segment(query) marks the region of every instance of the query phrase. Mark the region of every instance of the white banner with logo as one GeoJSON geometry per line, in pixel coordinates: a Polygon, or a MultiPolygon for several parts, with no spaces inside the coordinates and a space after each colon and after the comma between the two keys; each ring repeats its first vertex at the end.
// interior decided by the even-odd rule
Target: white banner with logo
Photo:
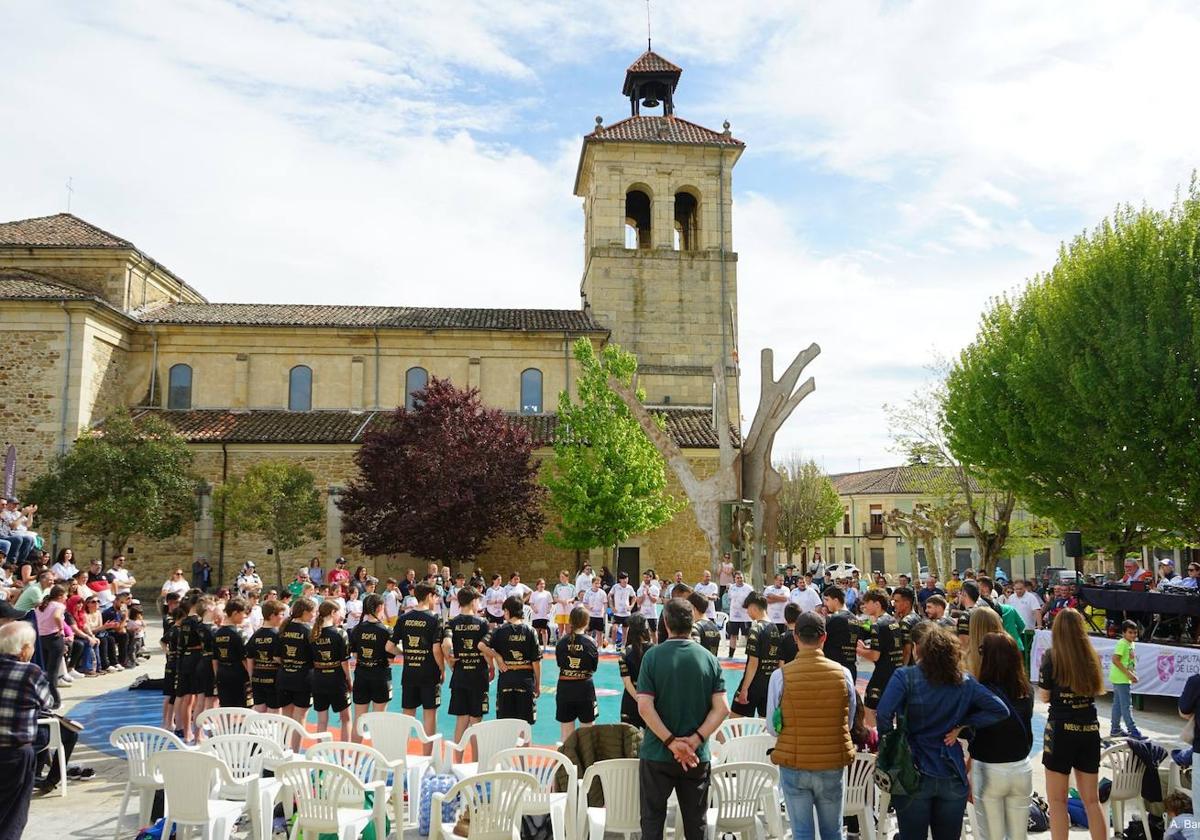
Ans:
{"type": "MultiPolygon", "coordinates": [[[[1189,677],[1200,673],[1200,648],[1137,642],[1135,647],[1137,683],[1132,686],[1132,693],[1179,697],[1189,677]]],[[[1100,656],[1106,689],[1112,690],[1108,677],[1112,656],[1117,640],[1105,637],[1089,636],[1089,640],[1100,656]]],[[[1043,653],[1051,647],[1051,630],[1038,630],[1035,635],[1030,657],[1031,679],[1036,682],[1043,653]]]]}

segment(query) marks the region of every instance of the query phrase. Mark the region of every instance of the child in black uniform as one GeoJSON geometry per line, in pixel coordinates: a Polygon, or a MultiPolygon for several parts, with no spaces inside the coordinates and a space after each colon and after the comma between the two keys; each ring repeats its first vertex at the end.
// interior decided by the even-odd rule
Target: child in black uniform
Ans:
{"type": "Polygon", "coordinates": [[[456,718],[454,742],[460,743],[467,726],[480,722],[489,710],[489,685],[494,676],[494,666],[482,653],[490,639],[491,629],[488,622],[476,614],[477,592],[473,587],[463,586],[456,595],[460,613],[448,621],[449,636],[443,643],[446,662],[453,668],[450,683],[451,694],[448,712],[456,718]]]}
{"type": "Polygon", "coordinates": [[[247,655],[250,661],[251,673],[250,679],[253,707],[256,712],[279,712],[280,706],[277,691],[277,679],[279,664],[279,627],[287,610],[280,601],[267,601],[261,605],[263,624],[253,635],[247,644],[247,655]]]}
{"type": "MultiPolygon", "coordinates": [[[[301,598],[293,603],[289,618],[282,625],[279,632],[279,655],[280,663],[276,682],[277,698],[283,714],[292,718],[302,725],[311,705],[311,674],[313,662],[310,639],[311,623],[315,615],[315,605],[311,600],[301,598]]],[[[299,736],[293,736],[291,750],[299,749],[299,736]]]]}
{"type": "Polygon", "coordinates": [[[523,623],[523,602],[519,597],[511,596],[504,601],[505,624],[493,631],[490,643],[481,646],[481,650],[494,664],[499,673],[497,684],[497,719],[522,719],[532,725],[536,719],[536,701],[540,693],[541,659],[542,653],[535,632],[523,623]]]}
{"type": "Polygon", "coordinates": [[[225,603],[225,623],[213,633],[213,640],[215,680],[219,705],[223,707],[246,708],[249,677],[247,664],[248,656],[239,627],[245,618],[247,609],[245,602],[238,598],[234,598],[225,603]]]}
{"type": "Polygon", "coordinates": [[[633,613],[627,621],[623,655],[619,663],[619,670],[625,690],[622,695],[620,715],[621,721],[641,729],[644,725],[638,709],[636,684],[640,673],[641,661],[650,642],[650,634],[646,618],[639,613],[633,613]]]}
{"type": "Polygon", "coordinates": [[[573,608],[569,616],[569,632],[556,643],[556,659],[559,669],[559,678],[556,694],[556,718],[561,726],[561,737],[564,742],[575,729],[577,719],[581,726],[591,726],[597,717],[596,693],[592,677],[598,668],[599,654],[595,641],[586,634],[590,623],[590,613],[587,607],[578,606],[573,608]]]}
{"type": "MultiPolygon", "coordinates": [[[[363,599],[363,619],[349,632],[350,648],[355,657],[353,696],[356,719],[368,712],[373,703],[375,711],[385,711],[392,694],[390,657],[386,649],[391,632],[384,622],[384,600],[380,595],[370,594],[363,599]]],[[[356,741],[361,736],[355,733],[356,741]]]]}
{"type": "Polygon", "coordinates": [[[313,661],[312,686],[312,706],[317,715],[317,732],[327,732],[330,708],[338,714],[340,722],[340,741],[348,743],[351,739],[351,725],[350,716],[347,712],[350,702],[349,640],[340,626],[342,614],[339,604],[332,599],[321,603],[310,637],[313,661]]]}

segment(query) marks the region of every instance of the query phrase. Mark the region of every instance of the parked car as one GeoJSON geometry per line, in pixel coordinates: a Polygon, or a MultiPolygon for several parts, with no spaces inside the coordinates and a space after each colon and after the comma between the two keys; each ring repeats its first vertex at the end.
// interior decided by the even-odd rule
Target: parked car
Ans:
{"type": "Polygon", "coordinates": [[[861,574],[860,570],[853,564],[845,563],[837,563],[827,566],[826,571],[831,574],[834,581],[840,580],[840,578],[852,576],[853,573],[858,572],[861,574]]]}

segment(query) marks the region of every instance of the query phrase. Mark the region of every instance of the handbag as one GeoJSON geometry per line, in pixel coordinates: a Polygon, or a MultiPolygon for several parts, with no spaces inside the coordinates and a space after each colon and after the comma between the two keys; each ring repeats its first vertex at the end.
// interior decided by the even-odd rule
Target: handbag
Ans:
{"type": "Polygon", "coordinates": [[[913,691],[912,670],[915,665],[905,669],[906,695],[904,710],[897,713],[897,722],[895,727],[881,737],[875,767],[875,783],[879,789],[887,792],[893,797],[914,795],[920,787],[921,777],[914,761],[908,737],[907,717],[908,699],[913,691]]]}

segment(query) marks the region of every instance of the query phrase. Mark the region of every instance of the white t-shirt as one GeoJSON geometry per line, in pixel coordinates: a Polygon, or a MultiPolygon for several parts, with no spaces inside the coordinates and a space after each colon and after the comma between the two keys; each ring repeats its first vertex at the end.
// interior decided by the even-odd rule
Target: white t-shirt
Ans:
{"type": "Polygon", "coordinates": [[[821,606],[822,602],[821,597],[814,586],[809,586],[803,589],[797,587],[792,590],[789,596],[789,601],[796,604],[805,612],[815,611],[821,606]]]}
{"type": "Polygon", "coordinates": [[[653,619],[657,617],[657,611],[656,606],[661,591],[657,583],[651,582],[649,585],[643,583],[638,589],[637,594],[639,609],[639,613],[644,617],[653,619]]]}
{"type": "Polygon", "coordinates": [[[583,602],[589,613],[592,618],[603,618],[606,614],[608,602],[608,593],[601,589],[596,590],[588,589],[583,596],[583,602]]]}
{"type": "Polygon", "coordinates": [[[744,606],[744,602],[747,596],[753,592],[753,587],[744,583],[740,585],[735,584],[730,586],[727,593],[729,598],[729,620],[738,623],[745,623],[750,621],[750,617],[744,606]]]}
{"type": "Polygon", "coordinates": [[[695,585],[694,591],[706,597],[709,601],[705,616],[710,619],[715,618],[716,608],[715,599],[719,592],[719,586],[714,582],[711,581],[707,583],[700,582],[695,585]]]}
{"type": "Polygon", "coordinates": [[[506,585],[504,589],[507,597],[514,596],[521,598],[523,602],[525,599],[533,590],[522,582],[514,584],[506,585]]]}
{"type": "Polygon", "coordinates": [[[250,632],[246,634],[247,638],[262,627],[264,621],[260,604],[256,604],[249,612],[246,622],[249,626],[250,632]]]}
{"type": "Polygon", "coordinates": [[[552,594],[546,590],[534,590],[530,597],[530,605],[533,619],[548,619],[551,613],[552,607],[552,594]]]}
{"type": "Polygon", "coordinates": [[[79,571],[73,562],[68,561],[67,563],[56,563],[52,566],[51,570],[56,580],[61,581],[67,581],[74,577],[79,571]]]}
{"type": "Polygon", "coordinates": [[[555,585],[553,592],[553,598],[555,605],[555,615],[560,616],[568,616],[576,600],[576,589],[571,583],[560,583],[555,585]]]}
{"type": "Polygon", "coordinates": [[[576,591],[581,593],[590,589],[593,575],[593,573],[586,573],[582,572],[576,577],[575,584],[576,591]]]}
{"type": "Polygon", "coordinates": [[[1017,611],[1024,622],[1027,629],[1033,629],[1035,622],[1034,612],[1042,608],[1041,598],[1027,590],[1020,597],[1014,592],[1008,599],[1007,603],[1017,611]]]}
{"type": "Polygon", "coordinates": [[[161,591],[164,596],[173,592],[182,596],[187,593],[190,587],[189,583],[184,578],[177,581],[169,579],[164,583],[161,591]]]}
{"type": "Polygon", "coordinates": [[[260,576],[255,573],[241,574],[236,581],[236,586],[240,594],[245,595],[252,591],[261,591],[263,585],[260,576]]]}
{"type": "Polygon", "coordinates": [[[384,608],[384,614],[387,619],[392,619],[398,617],[400,609],[399,590],[385,590],[382,596],[384,608]]]}
{"type": "Polygon", "coordinates": [[[720,586],[732,586],[734,579],[734,567],[732,562],[723,562],[719,565],[718,578],[718,582],[720,586]]]}
{"type": "Polygon", "coordinates": [[[611,588],[610,594],[613,606],[613,612],[615,616],[628,617],[631,613],[632,603],[636,595],[635,589],[627,584],[618,583],[611,588]]]}
{"type": "Polygon", "coordinates": [[[490,615],[498,617],[504,615],[503,604],[507,597],[506,589],[504,587],[494,586],[487,589],[485,595],[486,610],[490,615]]]}
{"type": "Polygon", "coordinates": [[[356,597],[345,603],[345,617],[343,627],[347,632],[355,627],[361,621],[363,609],[363,602],[356,597]]]}
{"type": "Polygon", "coordinates": [[[126,568],[110,569],[108,575],[115,593],[129,592],[131,588],[131,582],[134,578],[126,568]]]}
{"type": "MultiPolygon", "coordinates": [[[[766,613],[767,620],[772,623],[779,624],[784,624],[784,611],[786,604],[786,600],[778,602],[768,602],[766,613]]],[[[764,588],[763,594],[764,598],[781,595],[785,597],[790,596],[790,589],[785,586],[776,586],[772,585],[764,588]]]]}

